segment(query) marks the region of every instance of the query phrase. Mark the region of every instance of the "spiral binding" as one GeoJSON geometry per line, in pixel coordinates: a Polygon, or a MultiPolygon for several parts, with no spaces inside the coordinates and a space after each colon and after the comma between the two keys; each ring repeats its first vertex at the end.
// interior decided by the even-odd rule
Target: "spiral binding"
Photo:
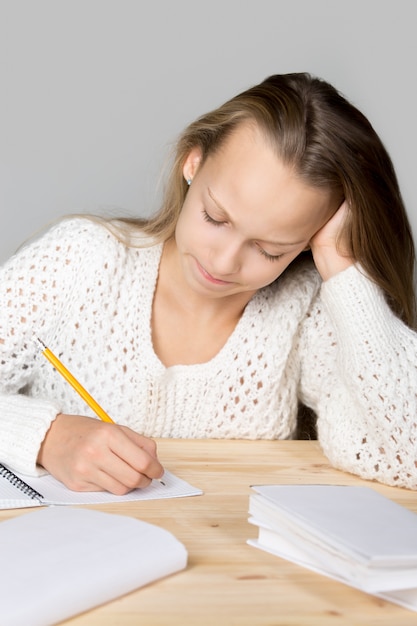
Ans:
{"type": "Polygon", "coordinates": [[[0,477],[2,477],[9,481],[12,485],[28,496],[32,499],[43,500],[43,495],[38,492],[19,477],[12,471],[5,466],[0,463],[0,477]]]}

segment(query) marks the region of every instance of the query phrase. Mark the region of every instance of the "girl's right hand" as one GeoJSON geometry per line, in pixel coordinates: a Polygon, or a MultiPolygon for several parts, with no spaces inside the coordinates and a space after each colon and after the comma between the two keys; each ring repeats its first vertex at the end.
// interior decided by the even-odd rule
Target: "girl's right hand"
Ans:
{"type": "Polygon", "coordinates": [[[164,470],[157,458],[156,445],[154,441],[135,432],[127,427],[100,421],[86,416],[59,414],[51,425],[40,448],[37,462],[56,478],[65,484],[69,489],[77,491],[108,491],[117,495],[123,495],[136,488],[143,488],[150,484],[151,480],[161,478],[164,470]]]}

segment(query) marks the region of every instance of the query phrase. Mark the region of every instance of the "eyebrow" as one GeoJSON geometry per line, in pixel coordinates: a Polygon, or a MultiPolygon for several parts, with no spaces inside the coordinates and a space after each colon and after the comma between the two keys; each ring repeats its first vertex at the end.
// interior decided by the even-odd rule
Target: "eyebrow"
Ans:
{"type": "MultiPolygon", "coordinates": [[[[284,242],[272,241],[261,239],[259,241],[273,245],[280,246],[294,246],[299,245],[306,242],[304,240],[296,242],[284,242]]],[[[231,221],[228,213],[225,209],[216,198],[211,190],[208,186],[208,195],[213,201],[216,205],[219,210],[223,212],[228,221],[231,221]]]]}

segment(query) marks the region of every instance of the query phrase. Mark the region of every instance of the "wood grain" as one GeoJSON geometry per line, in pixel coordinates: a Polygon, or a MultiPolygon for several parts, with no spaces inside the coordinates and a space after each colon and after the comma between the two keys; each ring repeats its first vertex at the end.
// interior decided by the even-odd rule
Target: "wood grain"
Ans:
{"type": "MultiPolygon", "coordinates": [[[[173,532],[186,546],[189,554],[189,562],[186,570],[66,622],[70,626],[230,626],[363,625],[417,625],[417,614],[376,598],[247,545],[247,538],[257,536],[257,529],[247,522],[250,484],[283,483],[361,484],[371,486],[388,497],[417,512],[416,492],[393,488],[361,480],[354,476],[332,469],[315,441],[158,440],[159,457],[166,467],[192,484],[203,489],[205,495],[188,498],[95,506],[101,510],[133,516],[161,526],[173,532]]],[[[20,511],[0,511],[0,519],[25,513],[20,511]]],[[[140,559],[140,554],[131,557],[140,559]]]]}

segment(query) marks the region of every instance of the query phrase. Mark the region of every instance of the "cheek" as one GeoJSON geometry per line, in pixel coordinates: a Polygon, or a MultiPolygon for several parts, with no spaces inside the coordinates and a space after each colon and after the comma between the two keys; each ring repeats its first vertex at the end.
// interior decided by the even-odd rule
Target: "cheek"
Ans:
{"type": "Polygon", "coordinates": [[[182,212],[181,212],[178,218],[175,228],[175,239],[178,245],[182,238],[183,224],[183,216],[182,212]]]}
{"type": "Polygon", "coordinates": [[[185,202],[182,209],[177,222],[175,230],[175,238],[178,245],[180,245],[188,236],[189,231],[192,230],[192,225],[189,217],[188,216],[188,208],[185,202]]]}
{"type": "Polygon", "coordinates": [[[261,257],[255,261],[246,266],[245,277],[245,282],[251,284],[255,288],[261,288],[275,281],[279,277],[286,267],[286,263],[283,261],[269,261],[261,257]]]}
{"type": "Polygon", "coordinates": [[[281,259],[277,261],[271,261],[261,258],[256,260],[256,263],[251,263],[250,271],[248,267],[248,278],[253,285],[257,284],[259,288],[266,286],[276,280],[285,270],[299,254],[301,250],[295,254],[288,256],[286,255],[281,259]]]}
{"type": "Polygon", "coordinates": [[[218,234],[214,228],[204,220],[202,211],[194,204],[185,202],[178,219],[175,231],[175,236],[178,247],[182,244],[187,244],[187,247],[202,244],[206,244],[211,241],[211,237],[216,237],[218,234]]]}

